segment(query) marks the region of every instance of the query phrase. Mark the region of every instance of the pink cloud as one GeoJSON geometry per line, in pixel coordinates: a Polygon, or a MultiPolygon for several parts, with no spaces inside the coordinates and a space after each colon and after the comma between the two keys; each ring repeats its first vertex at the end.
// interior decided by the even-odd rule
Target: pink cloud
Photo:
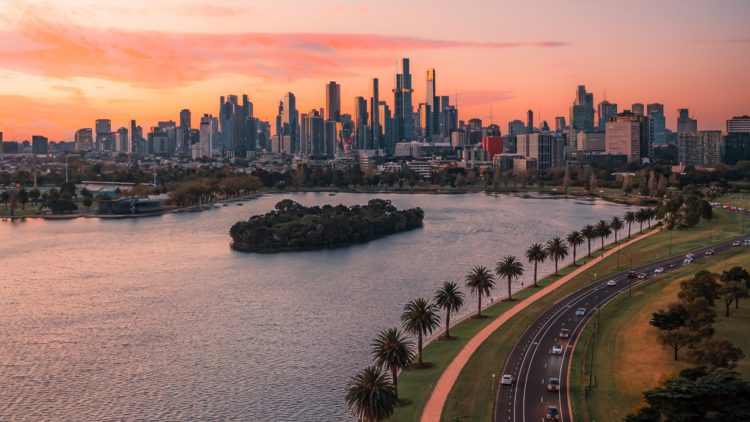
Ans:
{"type": "Polygon", "coordinates": [[[459,107],[466,106],[472,106],[503,101],[510,99],[515,98],[514,92],[508,91],[501,91],[486,90],[482,91],[458,92],[457,101],[455,96],[452,96],[451,101],[456,101],[459,107]]]}
{"type": "Polygon", "coordinates": [[[344,13],[346,10],[343,6],[339,5],[334,5],[336,6],[326,8],[325,11],[331,13],[344,13]]]}
{"type": "Polygon", "coordinates": [[[719,43],[750,43],[750,38],[745,39],[733,39],[725,40],[703,39],[699,39],[689,40],[684,43],[691,44],[696,44],[719,43]]]}

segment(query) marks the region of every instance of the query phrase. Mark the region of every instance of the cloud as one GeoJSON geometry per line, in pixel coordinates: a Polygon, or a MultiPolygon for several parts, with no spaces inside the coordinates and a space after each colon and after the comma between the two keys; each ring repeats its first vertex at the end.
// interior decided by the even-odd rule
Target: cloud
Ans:
{"type": "Polygon", "coordinates": [[[516,97],[512,91],[503,91],[486,90],[482,91],[459,92],[457,98],[458,107],[480,105],[503,101],[514,98],[516,97]]]}
{"type": "Polygon", "coordinates": [[[703,39],[699,39],[689,40],[684,43],[688,44],[703,44],[722,43],[726,44],[743,43],[750,43],[750,38],[745,39],[737,39],[725,40],[703,39]]]}
{"type": "Polygon", "coordinates": [[[96,78],[154,89],[168,89],[227,75],[288,80],[310,77],[331,77],[354,76],[362,69],[390,66],[398,54],[419,50],[480,49],[492,50],[523,47],[552,48],[566,46],[565,42],[484,42],[433,40],[407,37],[361,34],[269,33],[210,34],[192,33],[165,33],[153,31],[133,31],[87,27],[74,22],[62,12],[51,6],[44,9],[21,2],[14,19],[4,16],[9,28],[0,32],[0,67],[32,75],[68,81],[77,77],[96,78]],[[50,12],[61,16],[55,19],[48,18],[50,12]]]}
{"type": "Polygon", "coordinates": [[[103,15],[119,17],[146,17],[150,15],[160,15],[175,16],[211,18],[243,17],[255,15],[255,11],[252,7],[236,6],[226,6],[214,5],[207,3],[199,3],[195,4],[184,4],[172,7],[161,7],[139,8],[105,5],[91,5],[83,7],[76,7],[71,10],[71,14],[78,17],[89,18],[93,18],[99,15],[103,15]]]}
{"type": "Polygon", "coordinates": [[[89,101],[85,98],[85,94],[83,90],[79,88],[70,86],[51,86],[50,88],[52,89],[70,93],[70,96],[76,103],[83,104],[87,103],[89,101]]]}
{"type": "Polygon", "coordinates": [[[55,123],[51,121],[47,120],[43,120],[45,121],[37,121],[27,126],[30,126],[28,127],[45,128],[52,128],[56,127],[55,123]]]}

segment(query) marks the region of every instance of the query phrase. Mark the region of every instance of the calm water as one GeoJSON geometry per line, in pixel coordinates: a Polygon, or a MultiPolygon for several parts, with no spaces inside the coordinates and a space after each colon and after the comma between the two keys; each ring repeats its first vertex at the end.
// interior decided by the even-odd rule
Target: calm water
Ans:
{"type": "MultiPolygon", "coordinates": [[[[233,222],[270,210],[282,198],[291,198],[305,205],[366,203],[372,194],[296,194],[270,196],[202,213],[174,214],[146,219],[0,222],[0,419],[24,421],[57,420],[170,420],[315,421],[350,420],[342,396],[348,377],[369,363],[369,342],[380,329],[396,326],[404,303],[419,296],[432,297],[439,283],[447,280],[460,281],[473,265],[490,266],[508,253],[521,256],[526,246],[580,228],[586,223],[624,213],[625,208],[604,202],[532,197],[465,195],[385,195],[399,208],[421,206],[426,212],[425,228],[356,246],[334,250],[268,255],[243,254],[230,250],[228,231],[233,222]]],[[[540,273],[551,272],[554,265],[546,264],[540,273]]]]}

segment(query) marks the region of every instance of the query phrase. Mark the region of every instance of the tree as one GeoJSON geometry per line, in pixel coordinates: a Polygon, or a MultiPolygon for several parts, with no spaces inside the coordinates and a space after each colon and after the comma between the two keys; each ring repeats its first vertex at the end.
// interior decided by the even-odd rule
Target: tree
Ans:
{"type": "Polygon", "coordinates": [[[737,366],[736,362],[745,358],[743,351],[739,348],[734,346],[729,340],[711,337],[703,339],[693,348],[688,351],[688,356],[695,364],[707,366],[710,371],[716,368],[723,368],[732,369],[737,366]]]}
{"type": "Polygon", "coordinates": [[[466,175],[466,183],[471,187],[469,188],[473,188],[473,186],[476,182],[477,180],[477,176],[474,170],[469,170],[466,175]]]}
{"type": "Polygon", "coordinates": [[[508,301],[512,301],[511,288],[512,281],[523,275],[524,269],[522,264],[515,256],[507,255],[503,260],[497,263],[495,269],[496,273],[501,279],[505,278],[507,282],[508,292],[508,301]]]}
{"type": "Polygon", "coordinates": [[[352,377],[348,385],[348,390],[345,398],[349,409],[358,421],[367,422],[378,422],[387,420],[393,415],[394,409],[398,401],[397,394],[392,383],[388,381],[387,377],[375,366],[366,368],[361,372],[352,377]]]}
{"type": "Polygon", "coordinates": [[[611,229],[608,222],[604,220],[599,220],[596,225],[595,228],[597,235],[597,237],[601,239],[602,250],[604,250],[604,241],[611,233],[611,229]]]}
{"type": "Polygon", "coordinates": [[[29,192],[24,189],[20,189],[18,192],[18,201],[22,206],[22,210],[25,210],[25,204],[28,203],[29,196],[29,192]]]}
{"type": "Polygon", "coordinates": [[[692,331],[699,333],[703,337],[709,337],[713,335],[715,331],[712,325],[715,321],[716,313],[704,297],[699,297],[691,302],[681,301],[680,306],[669,307],[677,311],[683,311],[687,317],[685,323],[686,327],[692,331]]]}
{"type": "Polygon", "coordinates": [[[295,189],[299,189],[302,185],[303,186],[306,180],[306,176],[303,168],[297,168],[291,172],[292,184],[292,185],[295,189]]]}
{"type": "MultiPolygon", "coordinates": [[[[731,303],[734,302],[738,303],[741,298],[747,298],[749,294],[749,291],[747,287],[741,283],[736,281],[730,281],[721,285],[718,290],[718,295],[724,299],[726,308],[726,317],[729,318],[729,311],[731,303]]],[[[738,304],[736,306],[738,309],[738,304]]]]}
{"type": "Polygon", "coordinates": [[[78,210],[78,206],[72,201],[68,199],[54,199],[49,201],[48,200],[48,205],[53,214],[62,214],[66,212],[72,212],[78,210]]]}
{"type": "Polygon", "coordinates": [[[525,256],[529,262],[534,264],[534,287],[539,287],[537,283],[537,274],[538,264],[545,262],[548,256],[547,252],[543,246],[538,243],[533,243],[525,252],[525,256]]]}
{"type": "Polygon", "coordinates": [[[452,282],[445,282],[438,290],[434,298],[437,307],[446,311],[446,331],[443,338],[450,341],[452,338],[449,333],[450,323],[450,316],[452,312],[458,312],[464,304],[465,294],[458,289],[457,283],[452,282]]]}
{"type": "Polygon", "coordinates": [[[549,240],[546,244],[545,248],[548,255],[555,263],[555,275],[559,275],[558,272],[558,262],[565,259],[568,255],[569,251],[567,246],[564,242],[560,237],[554,237],[553,239],[549,240]]]}
{"type": "Polygon", "coordinates": [[[650,193],[649,192],[646,179],[644,176],[640,181],[639,188],[639,194],[642,196],[646,196],[650,193]]]}
{"type": "Polygon", "coordinates": [[[30,191],[29,192],[29,198],[33,200],[34,204],[36,205],[37,202],[41,195],[41,192],[36,188],[35,188],[30,191]]]}
{"type": "Polygon", "coordinates": [[[615,245],[617,242],[617,233],[624,228],[624,226],[623,221],[619,218],[620,217],[614,216],[610,222],[610,226],[612,230],[614,233],[615,241],[615,245]]]}
{"type": "Polygon", "coordinates": [[[581,232],[577,231],[573,231],[566,236],[566,241],[573,251],[573,266],[576,266],[576,258],[577,248],[585,243],[585,239],[581,232]]]}
{"type": "Polygon", "coordinates": [[[655,173],[653,170],[650,172],[648,186],[649,193],[651,197],[654,197],[658,195],[658,185],[655,173]]]}
{"type": "Polygon", "coordinates": [[[592,172],[590,180],[590,189],[589,189],[591,193],[594,193],[597,188],[597,178],[595,173],[593,172],[592,172]]]}
{"type": "Polygon", "coordinates": [[[571,184],[571,179],[569,170],[566,166],[565,174],[563,179],[562,186],[564,193],[567,193],[571,184]]]}
{"type": "Polygon", "coordinates": [[[591,241],[596,239],[598,236],[596,229],[593,225],[587,225],[582,229],[581,233],[588,243],[588,257],[591,257],[591,241]]]}
{"type": "Polygon", "coordinates": [[[410,341],[404,338],[397,328],[392,328],[380,332],[371,345],[372,349],[371,352],[375,362],[375,366],[379,369],[389,371],[391,375],[391,380],[396,397],[398,398],[397,376],[398,372],[408,370],[414,356],[413,345],[410,341]]]}
{"type": "MultiPolygon", "coordinates": [[[[494,172],[493,177],[493,186],[496,191],[498,187],[499,187],[499,185],[503,180],[505,176],[502,171],[499,168],[494,172]]],[[[506,183],[506,188],[507,186],[507,181],[506,183]]]]}
{"type": "Polygon", "coordinates": [[[84,197],[83,204],[86,208],[87,212],[89,212],[90,208],[90,207],[93,203],[93,201],[91,197],[84,197]]]}
{"type": "Polygon", "coordinates": [[[636,220],[636,213],[632,211],[627,211],[624,216],[624,220],[628,225],[628,238],[632,237],[631,236],[631,226],[636,220]]]}
{"type": "Polygon", "coordinates": [[[455,186],[459,189],[463,189],[464,186],[466,186],[466,180],[463,175],[459,173],[456,177],[454,182],[455,186]]]}
{"type": "Polygon", "coordinates": [[[663,176],[665,175],[660,175],[657,190],[659,197],[663,198],[666,194],[668,189],[668,185],[667,178],[663,176]]]}
{"type": "Polygon", "coordinates": [[[685,316],[680,312],[672,310],[664,310],[663,309],[652,314],[652,318],[649,322],[649,324],[661,330],[673,330],[683,326],[685,326],[685,316]]]}
{"type": "Polygon", "coordinates": [[[685,346],[697,342],[700,338],[700,334],[694,332],[685,327],[676,328],[678,329],[661,331],[656,339],[661,345],[670,347],[674,349],[674,360],[676,361],[678,357],[678,351],[685,346]]]}
{"type": "Polygon", "coordinates": [[[9,203],[10,201],[10,206],[11,216],[14,216],[14,212],[17,207],[18,203],[19,195],[18,197],[18,192],[14,190],[10,194],[9,203]]]}
{"type": "Polygon", "coordinates": [[[632,178],[629,173],[626,173],[623,179],[623,191],[626,196],[632,192],[632,178]]]}
{"type": "Polygon", "coordinates": [[[654,389],[643,392],[644,402],[637,410],[625,417],[625,422],[695,422],[718,421],[737,422],[744,421],[750,411],[750,384],[742,380],[739,373],[721,369],[708,373],[704,367],[684,369],[678,376],[667,379],[654,389]]]}
{"type": "Polygon", "coordinates": [[[724,270],[721,276],[720,280],[724,283],[731,281],[743,282],[744,280],[746,286],[750,288],[750,273],[746,270],[739,266],[735,266],[728,270],[724,270]]]}
{"type": "Polygon", "coordinates": [[[6,191],[2,191],[4,192],[0,193],[0,200],[2,200],[5,204],[5,211],[9,210],[8,209],[8,204],[10,200],[11,195],[10,192],[6,191]]]}
{"type": "Polygon", "coordinates": [[[423,362],[422,353],[422,346],[423,336],[429,335],[439,326],[440,318],[437,314],[435,305],[431,304],[425,298],[418,298],[407,303],[401,316],[402,325],[405,330],[410,334],[418,337],[417,349],[418,353],[418,363],[412,367],[415,369],[421,369],[431,367],[431,364],[423,362]]]}
{"type": "Polygon", "coordinates": [[[478,319],[482,318],[481,309],[482,296],[489,296],[490,292],[495,286],[494,276],[488,271],[486,267],[478,266],[473,268],[471,272],[465,277],[466,285],[472,295],[478,297],[478,310],[477,314],[474,318],[478,319]]]}
{"type": "Polygon", "coordinates": [[[645,208],[640,208],[636,213],[636,220],[640,225],[640,232],[644,231],[643,230],[643,224],[648,218],[647,212],[645,208]]]}
{"type": "Polygon", "coordinates": [[[718,290],[720,286],[718,282],[719,275],[705,270],[701,270],[695,274],[693,278],[680,282],[681,291],[678,293],[678,297],[688,302],[692,302],[698,298],[705,298],[710,306],[715,306],[715,301],[719,296],[718,290]]]}

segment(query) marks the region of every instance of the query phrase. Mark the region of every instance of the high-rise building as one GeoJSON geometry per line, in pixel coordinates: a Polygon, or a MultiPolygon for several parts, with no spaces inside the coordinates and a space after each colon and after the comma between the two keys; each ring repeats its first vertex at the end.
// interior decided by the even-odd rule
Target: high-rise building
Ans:
{"type": "Polygon", "coordinates": [[[452,137],[451,132],[452,132],[458,129],[458,118],[457,109],[453,106],[449,106],[443,111],[442,124],[442,137],[452,137]]]}
{"type": "Polygon", "coordinates": [[[729,165],[735,165],[740,161],[750,161],[750,131],[741,132],[737,131],[724,133],[722,135],[724,139],[724,155],[722,161],[729,165]]]}
{"type": "Polygon", "coordinates": [[[508,123],[508,135],[512,137],[516,137],[518,135],[522,134],[526,134],[526,128],[523,122],[519,120],[514,120],[514,121],[508,123]]]}
{"type": "Polygon", "coordinates": [[[650,119],[651,129],[653,144],[662,146],[667,145],[666,124],[666,120],[663,112],[664,108],[662,104],[655,103],[647,105],[647,114],[650,119]]]}
{"type": "Polygon", "coordinates": [[[440,110],[441,112],[440,98],[437,94],[436,83],[436,74],[435,69],[427,69],[426,74],[426,103],[429,107],[425,129],[425,135],[429,137],[434,134],[440,134],[440,110]]]}
{"type": "Polygon", "coordinates": [[[213,139],[213,128],[212,128],[215,119],[210,114],[205,114],[200,120],[200,125],[199,132],[200,130],[199,141],[197,150],[197,154],[193,153],[193,158],[202,158],[203,156],[212,157],[213,151],[213,147],[212,143],[213,139]],[[198,154],[198,157],[194,156],[198,154]]]}
{"type": "Polygon", "coordinates": [[[382,140],[380,148],[387,149],[392,152],[395,147],[395,142],[393,142],[392,126],[391,122],[392,118],[390,109],[385,101],[379,101],[378,108],[379,124],[382,135],[382,140]]]}
{"type": "Polygon", "coordinates": [[[316,111],[312,110],[309,115],[310,149],[309,155],[314,156],[320,156],[325,155],[325,129],[324,118],[316,111]]]}
{"type": "Polygon", "coordinates": [[[93,149],[93,130],[90,128],[84,128],[76,131],[74,139],[75,139],[76,149],[84,151],[93,149]]]}
{"type": "Polygon", "coordinates": [[[398,138],[397,142],[410,141],[414,140],[414,113],[412,103],[412,96],[413,90],[408,58],[403,58],[398,61],[399,73],[395,75],[394,98],[394,118],[397,128],[398,138]]]}
{"type": "Polygon", "coordinates": [[[117,130],[117,138],[116,145],[117,151],[122,152],[129,152],[129,143],[130,145],[129,138],[128,130],[126,127],[122,127],[117,130]]]}
{"type": "Polygon", "coordinates": [[[567,130],[567,126],[566,122],[565,117],[557,117],[555,118],[556,130],[554,130],[558,133],[561,133],[567,130]]]}
{"type": "Polygon", "coordinates": [[[341,86],[332,80],[330,83],[326,84],[326,104],[325,108],[326,112],[325,119],[339,122],[341,117],[341,95],[340,90],[341,86]]]}
{"type": "Polygon", "coordinates": [[[175,152],[180,155],[185,155],[190,149],[191,144],[190,139],[190,132],[192,129],[192,122],[191,113],[189,109],[184,109],[180,111],[179,121],[179,125],[182,129],[181,133],[182,135],[181,139],[177,139],[177,142],[175,148],[175,152]]]}
{"type": "Polygon", "coordinates": [[[633,104],[632,105],[632,113],[637,115],[641,115],[641,116],[645,115],[644,105],[641,103],[635,103],[633,104]]]}
{"type": "Polygon", "coordinates": [[[750,132],[750,116],[742,115],[744,116],[734,117],[727,121],[726,126],[726,132],[750,132]]]}
{"type": "Polygon", "coordinates": [[[483,126],[482,120],[478,118],[473,118],[468,121],[468,125],[471,130],[476,130],[481,131],[483,126]]]}
{"type": "Polygon", "coordinates": [[[606,151],[606,135],[604,131],[598,131],[594,132],[579,132],[577,135],[577,149],[581,151],[599,151],[603,152],[606,151]]]}
{"type": "Polygon", "coordinates": [[[368,137],[369,143],[365,149],[378,149],[382,147],[381,142],[382,134],[380,118],[379,82],[377,78],[370,79],[369,118],[368,122],[370,133],[368,137]]]}
{"type": "Polygon", "coordinates": [[[367,106],[367,101],[362,97],[355,97],[354,112],[353,120],[354,126],[352,148],[358,150],[365,149],[367,144],[366,139],[368,135],[367,126],[368,119],[367,106]]]}
{"type": "Polygon", "coordinates": [[[678,156],[678,161],[684,165],[703,165],[714,164],[720,162],[722,158],[722,131],[698,131],[679,134],[678,156]]]}
{"type": "Polygon", "coordinates": [[[609,117],[616,115],[618,112],[618,108],[617,104],[610,103],[606,100],[599,103],[597,112],[598,120],[598,130],[604,132],[606,127],[606,123],[609,121],[609,117]]]}
{"type": "Polygon", "coordinates": [[[697,120],[691,118],[688,109],[678,109],[677,132],[679,134],[684,133],[688,133],[697,132],[697,120]]]}
{"type": "Polygon", "coordinates": [[[419,103],[418,110],[418,114],[419,118],[415,121],[419,124],[414,126],[419,136],[423,137],[427,137],[429,136],[428,132],[430,123],[431,110],[429,105],[425,103],[419,103]]]}
{"type": "Polygon", "coordinates": [[[331,120],[327,120],[323,122],[324,128],[324,140],[322,154],[331,157],[335,156],[336,151],[336,147],[338,140],[338,135],[339,131],[338,128],[341,124],[335,121],[331,120]]]}
{"type": "Polygon", "coordinates": [[[32,136],[32,153],[36,155],[47,155],[49,151],[49,146],[47,138],[42,136],[32,136]]]}
{"type": "Polygon", "coordinates": [[[629,121],[638,123],[639,127],[639,159],[651,159],[653,156],[653,128],[649,116],[637,115],[627,110],[622,113],[610,117],[610,122],[629,121]]]}
{"type": "Polygon", "coordinates": [[[526,134],[530,134],[534,133],[534,115],[532,110],[528,110],[527,113],[526,134]]]}
{"type": "Polygon", "coordinates": [[[664,107],[662,104],[656,103],[652,103],[654,104],[648,104],[647,107],[647,114],[650,114],[654,112],[658,112],[664,115],[664,107]]]}
{"type": "Polygon", "coordinates": [[[641,123],[637,121],[625,120],[613,121],[612,117],[606,125],[606,131],[605,135],[606,143],[605,149],[608,154],[623,154],[627,156],[627,162],[633,162],[640,163],[641,139],[641,123]]]}
{"type": "Polygon", "coordinates": [[[569,130],[568,142],[571,144],[577,140],[577,133],[581,131],[593,131],[594,127],[594,117],[595,113],[594,109],[593,94],[586,92],[585,86],[578,86],[575,99],[573,104],[570,108],[569,130]]]}
{"type": "Polygon", "coordinates": [[[94,148],[94,150],[99,151],[113,151],[113,139],[111,125],[111,120],[107,119],[100,119],[95,121],[96,138],[94,148]]]}
{"type": "Polygon", "coordinates": [[[441,129],[441,133],[443,133],[444,132],[442,128],[443,124],[443,119],[445,111],[447,110],[450,105],[449,102],[449,96],[441,96],[440,99],[439,126],[440,124],[441,129]]]}
{"type": "Polygon", "coordinates": [[[131,120],[130,129],[130,133],[131,143],[130,152],[142,154],[146,153],[147,148],[147,144],[143,138],[143,134],[142,127],[136,124],[136,120],[131,120]]]}
{"type": "Polygon", "coordinates": [[[291,149],[287,149],[285,153],[292,154],[299,150],[299,141],[297,137],[299,115],[296,106],[296,98],[293,93],[289,92],[284,94],[283,101],[284,107],[281,116],[281,122],[282,135],[290,137],[290,141],[291,149]]]}

